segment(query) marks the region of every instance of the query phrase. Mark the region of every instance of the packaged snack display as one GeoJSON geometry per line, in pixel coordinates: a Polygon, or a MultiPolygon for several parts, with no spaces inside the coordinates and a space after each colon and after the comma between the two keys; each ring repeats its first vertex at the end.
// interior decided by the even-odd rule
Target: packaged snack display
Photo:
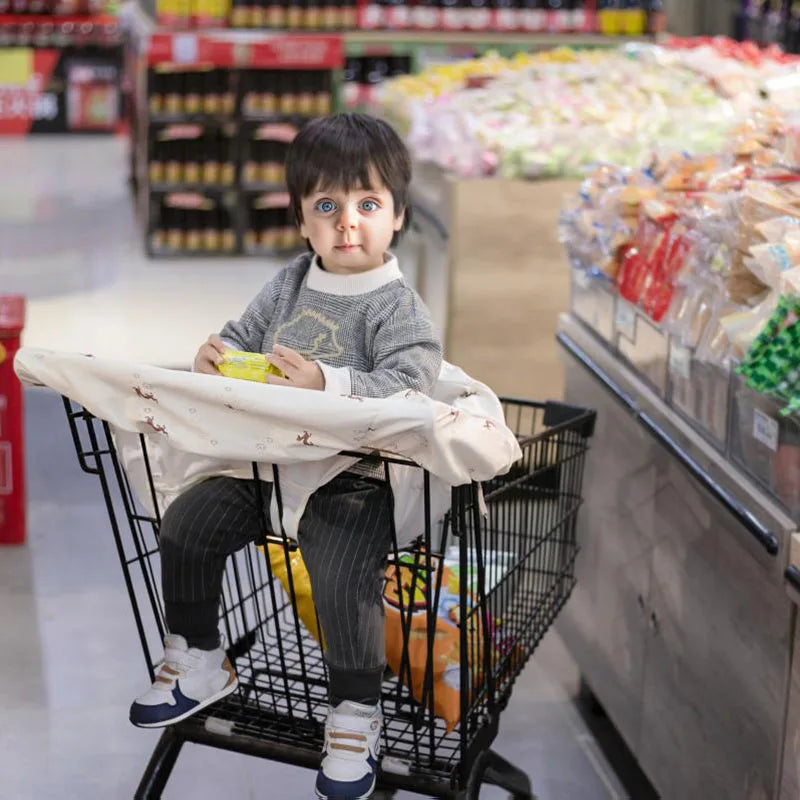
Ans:
{"type": "MultiPolygon", "coordinates": [[[[800,186],[798,176],[783,156],[787,139],[793,136],[793,118],[766,106],[737,125],[721,152],[709,156],[657,155],[644,170],[605,166],[594,169],[562,212],[560,234],[575,272],[606,275],[626,306],[653,322],[670,339],[669,358],[673,403],[722,444],[726,437],[729,370],[737,366],[749,389],[776,399],[786,415],[800,410],[800,186]]],[[[647,326],[617,319],[616,328],[623,336],[616,346],[641,370],[631,353],[638,351],[629,331],[643,331],[647,326]]]]}
{"type": "MultiPolygon", "coordinates": [[[[499,175],[508,178],[535,178],[549,176],[581,176],[586,167],[602,162],[635,167],[647,166],[654,154],[685,151],[695,154],[719,152],[730,135],[765,102],[760,94],[765,80],[792,72],[796,67],[775,50],[753,58],[741,49],[724,47],[722,41],[706,40],[693,47],[678,40],[666,47],[633,43],[608,52],[558,50],[503,59],[493,53],[481,59],[432,66],[417,75],[399,77],[384,83],[378,95],[379,110],[404,131],[417,159],[432,161],[461,176],[499,175]]],[[[743,131],[737,154],[755,162],[776,157],[756,138],[743,131]]],[[[742,181],[748,171],[732,163],[730,181],[742,181]]]]}

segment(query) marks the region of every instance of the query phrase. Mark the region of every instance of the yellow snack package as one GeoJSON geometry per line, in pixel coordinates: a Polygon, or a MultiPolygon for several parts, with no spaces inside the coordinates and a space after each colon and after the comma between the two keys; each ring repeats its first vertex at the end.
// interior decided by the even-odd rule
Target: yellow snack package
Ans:
{"type": "Polygon", "coordinates": [[[246,352],[242,351],[226,350],[224,354],[222,363],[217,366],[222,376],[258,382],[266,382],[266,375],[271,374],[280,377],[285,377],[280,369],[269,362],[264,354],[246,352]]]}

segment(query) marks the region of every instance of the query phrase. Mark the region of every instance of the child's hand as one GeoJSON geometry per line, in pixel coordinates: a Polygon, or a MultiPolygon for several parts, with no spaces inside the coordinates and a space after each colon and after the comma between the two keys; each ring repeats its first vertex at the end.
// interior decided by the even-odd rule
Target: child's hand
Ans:
{"type": "Polygon", "coordinates": [[[216,375],[220,375],[217,365],[221,363],[224,352],[228,349],[221,338],[216,334],[212,334],[204,344],[199,349],[194,362],[194,372],[216,375]]]}
{"type": "Polygon", "coordinates": [[[265,377],[268,383],[278,385],[285,385],[311,389],[322,390],[326,387],[323,374],[316,362],[307,360],[298,353],[292,349],[281,345],[275,345],[271,354],[267,356],[268,361],[278,367],[286,377],[282,378],[269,374],[265,377]]]}

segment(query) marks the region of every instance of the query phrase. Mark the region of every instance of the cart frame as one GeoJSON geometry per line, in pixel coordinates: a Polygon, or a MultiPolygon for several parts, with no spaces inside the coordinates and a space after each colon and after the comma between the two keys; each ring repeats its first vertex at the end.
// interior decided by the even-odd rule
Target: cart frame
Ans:
{"type": "MultiPolygon", "coordinates": [[[[523,454],[508,473],[481,484],[474,483],[452,488],[450,508],[437,529],[431,517],[430,475],[424,471],[425,529],[412,548],[400,549],[393,529],[387,584],[395,580],[403,643],[401,663],[395,674],[385,676],[381,703],[385,714],[378,789],[405,789],[438,797],[477,800],[482,783],[497,784],[519,800],[533,797],[529,776],[490,749],[513,684],[572,591],[577,551],[576,530],[585,457],[595,424],[595,412],[562,404],[505,398],[503,402],[507,423],[517,436],[523,454]],[[443,686],[433,667],[443,592],[442,582],[447,563],[458,578],[458,606],[451,609],[458,634],[460,712],[454,729],[449,730],[438,714],[437,697],[443,686]],[[409,647],[413,619],[424,619],[427,653],[424,665],[413,665],[409,647]],[[411,577],[411,585],[401,583],[401,565],[411,577]],[[422,602],[404,602],[421,594],[422,602]]],[[[290,556],[296,545],[283,530],[273,533],[266,518],[257,542],[228,559],[220,619],[240,681],[239,690],[181,723],[165,728],[135,792],[137,800],[160,798],[184,742],[192,742],[314,769],[319,768],[327,702],[327,677],[321,648],[300,621],[290,556]],[[273,572],[266,548],[277,546],[283,550],[286,572],[283,585],[273,572]]],[[[159,584],[158,537],[160,518],[145,436],[139,437],[155,514],[144,511],[118,456],[111,427],[65,397],[64,404],[81,469],[99,478],[150,680],[157,665],[152,657],[166,632],[159,584]]],[[[406,458],[380,454],[386,481],[392,462],[423,469],[406,458]]],[[[280,469],[273,465],[271,478],[280,510],[280,469]]],[[[253,481],[261,491],[260,467],[253,463],[253,481]]]]}

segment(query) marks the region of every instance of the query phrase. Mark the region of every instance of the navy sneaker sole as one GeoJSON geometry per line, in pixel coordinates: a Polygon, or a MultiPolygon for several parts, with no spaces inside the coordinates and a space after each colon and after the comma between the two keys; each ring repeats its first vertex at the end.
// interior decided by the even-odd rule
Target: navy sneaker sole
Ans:
{"type": "Polygon", "coordinates": [[[377,762],[370,754],[367,760],[367,764],[372,770],[371,774],[367,774],[358,781],[348,782],[332,780],[319,771],[315,787],[316,796],[320,800],[365,800],[371,796],[374,791],[376,782],[376,772],[377,762]]]}
{"type": "Polygon", "coordinates": [[[166,727],[182,721],[230,694],[238,687],[238,680],[235,676],[231,681],[217,693],[201,701],[190,700],[181,693],[178,680],[172,692],[175,701],[174,705],[163,704],[156,706],[140,705],[134,702],[130,710],[129,719],[132,724],[141,728],[155,728],[166,727]]]}

